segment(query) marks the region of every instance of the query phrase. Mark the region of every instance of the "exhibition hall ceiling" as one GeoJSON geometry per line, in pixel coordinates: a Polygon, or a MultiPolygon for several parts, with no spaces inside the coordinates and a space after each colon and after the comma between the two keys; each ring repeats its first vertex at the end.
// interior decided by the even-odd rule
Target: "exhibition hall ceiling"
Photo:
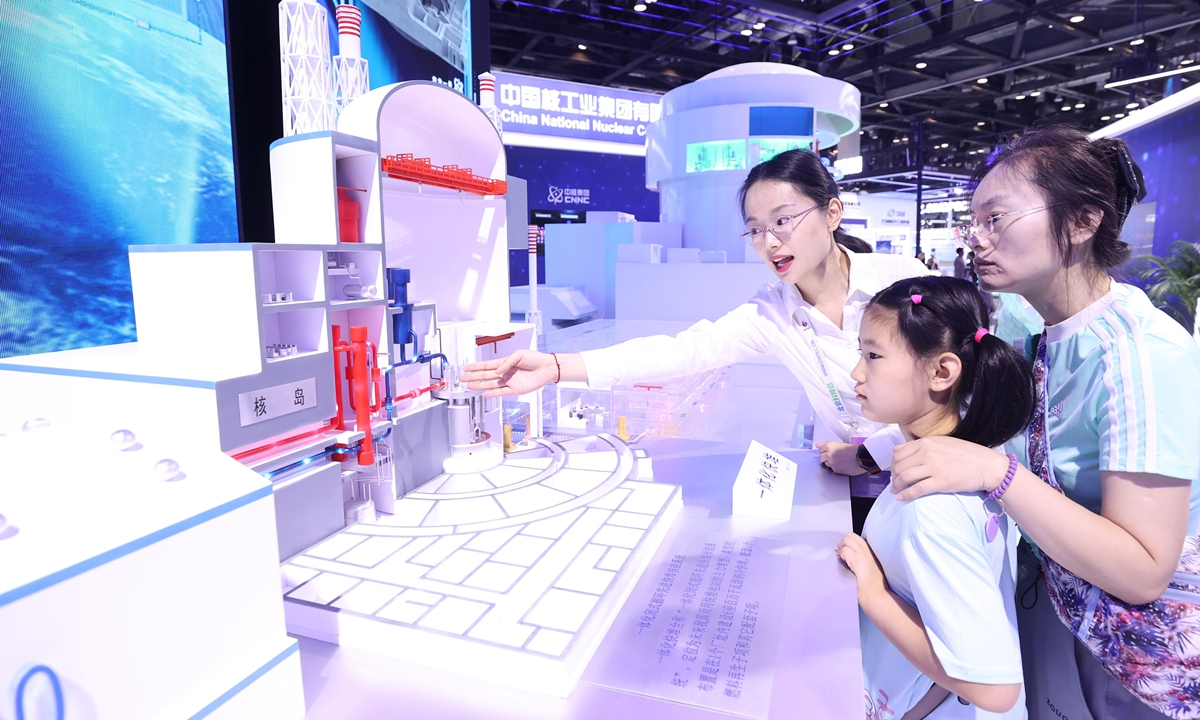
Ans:
{"type": "Polygon", "coordinates": [[[490,7],[492,68],[596,84],[664,92],[719,68],[750,61],[786,62],[853,83],[862,91],[862,149],[865,176],[888,173],[917,165],[915,123],[924,119],[924,164],[950,171],[968,169],[1000,136],[1012,134],[1035,122],[1070,122],[1092,129],[1200,80],[1200,70],[1105,89],[1109,83],[1200,66],[1200,0],[1040,0],[750,0],[533,0],[505,0],[490,7]]]}

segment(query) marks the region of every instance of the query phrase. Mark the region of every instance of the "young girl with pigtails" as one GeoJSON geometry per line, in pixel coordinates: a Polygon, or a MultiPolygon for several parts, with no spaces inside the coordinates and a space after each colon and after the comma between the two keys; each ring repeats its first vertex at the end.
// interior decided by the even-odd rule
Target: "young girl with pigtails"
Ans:
{"type": "MultiPolygon", "coordinates": [[[[919,718],[1024,718],[1021,657],[1014,601],[1016,532],[993,493],[932,494],[912,502],[899,502],[892,493],[883,493],[867,517],[862,537],[850,532],[839,544],[836,551],[857,578],[867,720],[915,720],[919,718]]],[[[875,296],[865,310],[859,335],[861,358],[852,373],[864,416],[876,422],[897,424],[908,439],[945,436],[988,447],[999,446],[1026,428],[1034,407],[1034,382],[1030,363],[1009,344],[989,333],[988,309],[973,282],[947,277],[927,277],[898,281],[875,296]]],[[[1009,456],[1009,481],[1017,468],[1016,456],[1009,456]]]]}

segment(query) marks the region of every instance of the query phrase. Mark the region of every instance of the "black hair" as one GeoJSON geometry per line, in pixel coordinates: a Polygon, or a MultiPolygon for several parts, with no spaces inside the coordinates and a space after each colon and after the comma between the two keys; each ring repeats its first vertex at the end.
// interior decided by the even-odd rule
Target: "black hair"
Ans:
{"type": "Polygon", "coordinates": [[[1114,138],[1091,139],[1080,129],[1065,124],[1034,129],[997,147],[976,172],[973,185],[977,185],[987,173],[1004,164],[1022,173],[1044,196],[1047,203],[1051,229],[1063,262],[1070,262],[1076,247],[1070,243],[1071,228],[1086,222],[1090,213],[1100,211],[1101,220],[1090,243],[1090,264],[1102,270],[1118,267],[1130,259],[1131,247],[1120,239],[1121,228],[1132,206],[1146,197],[1146,184],[1141,169],[1133,159],[1125,142],[1114,138]]]}
{"type": "Polygon", "coordinates": [[[962,364],[961,376],[952,394],[952,402],[960,420],[950,436],[989,447],[998,446],[1020,433],[1027,427],[1033,415],[1035,401],[1033,372],[1029,361],[1007,342],[989,333],[975,341],[976,332],[989,326],[989,309],[976,285],[966,280],[939,276],[923,276],[899,281],[880,292],[870,301],[867,310],[884,309],[896,314],[896,334],[905,341],[916,358],[927,359],[948,351],[958,356],[962,364]],[[913,301],[913,295],[920,295],[919,303],[913,301]]]}
{"type": "MultiPolygon", "coordinates": [[[[752,168],[738,191],[737,200],[744,219],[745,213],[745,199],[752,186],[761,181],[777,181],[787,183],[822,207],[827,207],[831,200],[839,197],[840,192],[836,181],[815,153],[800,148],[783,152],[752,168]]],[[[834,230],[834,241],[854,253],[870,253],[874,250],[868,242],[847,233],[839,227],[834,230]]]]}

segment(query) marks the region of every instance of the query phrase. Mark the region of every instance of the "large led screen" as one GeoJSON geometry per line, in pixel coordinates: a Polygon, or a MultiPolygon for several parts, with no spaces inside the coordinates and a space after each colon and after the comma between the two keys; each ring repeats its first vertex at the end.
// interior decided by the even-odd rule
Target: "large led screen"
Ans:
{"type": "Polygon", "coordinates": [[[222,0],[6,0],[0,4],[0,137],[0,357],[135,340],[127,247],[132,244],[238,242],[223,9],[222,0]]]}

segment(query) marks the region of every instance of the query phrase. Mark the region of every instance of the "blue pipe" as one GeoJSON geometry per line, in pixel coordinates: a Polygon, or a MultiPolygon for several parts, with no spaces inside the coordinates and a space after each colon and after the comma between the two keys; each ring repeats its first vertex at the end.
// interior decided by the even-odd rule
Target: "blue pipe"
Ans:
{"type": "Polygon", "coordinates": [[[17,685],[15,696],[16,720],[25,720],[24,703],[24,694],[27,684],[32,677],[39,673],[45,674],[51,683],[55,699],[56,707],[55,714],[56,720],[65,720],[65,707],[62,686],[58,676],[48,667],[44,665],[38,665],[30,668],[22,677],[17,685]]]}
{"type": "Polygon", "coordinates": [[[334,446],[314,455],[273,470],[262,472],[261,474],[265,479],[270,480],[277,476],[310,464],[315,461],[339,452],[348,452],[347,448],[334,446]]]}

